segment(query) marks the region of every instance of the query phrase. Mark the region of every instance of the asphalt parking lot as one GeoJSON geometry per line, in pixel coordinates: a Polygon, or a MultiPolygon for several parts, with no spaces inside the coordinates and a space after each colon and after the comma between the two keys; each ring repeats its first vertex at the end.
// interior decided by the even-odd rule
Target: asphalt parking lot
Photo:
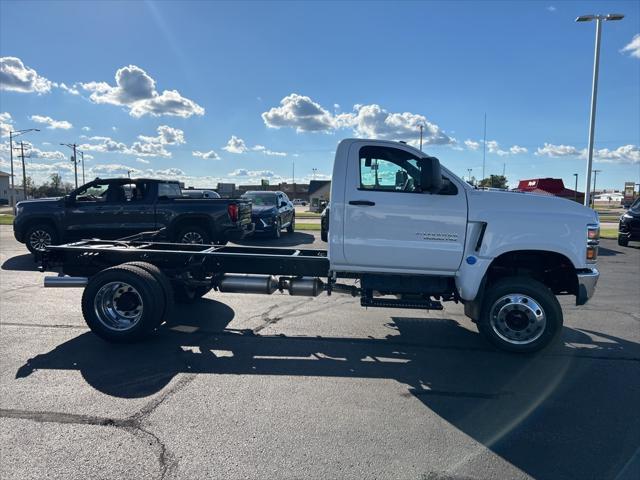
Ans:
{"type": "MultiPolygon", "coordinates": [[[[361,309],[357,300],[344,296],[308,298],[284,295],[262,296],[211,293],[196,304],[174,311],[170,321],[153,340],[138,345],[114,346],[97,339],[86,328],[80,312],[80,289],[42,289],[42,276],[23,246],[14,241],[10,227],[0,226],[0,479],[54,478],[311,478],[384,478],[426,480],[531,478],[558,479],[640,479],[640,248],[620,248],[612,241],[603,240],[599,265],[602,275],[596,296],[586,307],[575,307],[568,296],[562,300],[566,320],[561,344],[534,356],[515,356],[495,351],[481,339],[458,305],[448,304],[443,313],[412,310],[361,309]]],[[[260,243],[322,247],[315,231],[260,243]]]]}

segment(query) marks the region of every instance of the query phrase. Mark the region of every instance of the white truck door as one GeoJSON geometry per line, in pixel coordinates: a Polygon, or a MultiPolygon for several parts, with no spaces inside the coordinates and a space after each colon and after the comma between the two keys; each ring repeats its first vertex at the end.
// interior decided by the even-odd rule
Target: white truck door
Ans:
{"type": "Polygon", "coordinates": [[[443,169],[443,176],[448,187],[437,195],[421,191],[419,153],[415,149],[391,142],[363,142],[353,142],[348,154],[347,176],[345,183],[343,243],[344,257],[351,270],[356,271],[435,273],[445,274],[454,272],[459,268],[464,250],[467,219],[467,204],[465,190],[447,179],[448,173],[443,169]]]}

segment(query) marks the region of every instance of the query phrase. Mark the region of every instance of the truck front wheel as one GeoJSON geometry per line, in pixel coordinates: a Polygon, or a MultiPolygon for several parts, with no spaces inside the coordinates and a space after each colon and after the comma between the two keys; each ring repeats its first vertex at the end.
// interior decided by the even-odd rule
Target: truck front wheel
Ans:
{"type": "Polygon", "coordinates": [[[501,349],[513,352],[524,353],[534,352],[543,348],[559,336],[563,323],[563,316],[561,308],[555,296],[547,286],[531,278],[525,277],[510,277],[498,281],[489,287],[485,293],[478,325],[479,331],[493,344],[501,349]]]}
{"type": "Polygon", "coordinates": [[[25,235],[26,248],[35,255],[41,254],[47,246],[57,244],[57,235],[55,230],[51,225],[45,224],[37,224],[28,229],[25,235]]]}

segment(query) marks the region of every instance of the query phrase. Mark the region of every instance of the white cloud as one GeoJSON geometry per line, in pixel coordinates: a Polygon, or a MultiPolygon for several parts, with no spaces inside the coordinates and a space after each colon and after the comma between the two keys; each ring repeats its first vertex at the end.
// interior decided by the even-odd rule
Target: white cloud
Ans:
{"type": "Polygon", "coordinates": [[[244,140],[233,135],[232,135],[225,147],[222,147],[225,151],[236,154],[241,154],[246,152],[249,150],[246,145],[244,140]]]}
{"type": "Polygon", "coordinates": [[[154,116],[168,115],[187,118],[193,115],[203,115],[206,110],[193,101],[184,97],[176,90],[165,90],[160,94],[156,89],[156,81],[139,67],[132,65],[118,69],[115,75],[116,86],[112,86],[105,82],[89,82],[80,84],[85,91],[91,92],[90,98],[94,103],[118,105],[127,107],[131,116],[140,117],[148,114],[154,116]]]}
{"type": "Polygon", "coordinates": [[[541,156],[546,156],[554,158],[562,157],[575,156],[579,156],[582,152],[574,146],[566,145],[556,145],[545,142],[543,147],[538,147],[534,155],[541,156]]]}
{"type": "Polygon", "coordinates": [[[142,158],[136,158],[136,161],[143,164],[150,164],[150,161],[142,158]]]}
{"type": "Polygon", "coordinates": [[[279,156],[283,157],[288,156],[286,152],[273,151],[269,149],[262,145],[255,145],[251,150],[261,152],[265,155],[270,156],[279,156]]]}
{"type": "Polygon", "coordinates": [[[454,140],[444,133],[438,125],[430,122],[422,115],[407,112],[401,113],[391,113],[376,104],[368,105],[354,105],[354,113],[339,114],[336,118],[336,126],[353,128],[354,134],[359,137],[410,141],[414,143],[418,141],[419,133],[419,127],[423,125],[423,145],[434,145],[453,144],[454,140]]]}
{"type": "Polygon", "coordinates": [[[266,126],[272,128],[277,128],[286,127],[295,128],[297,132],[329,131],[335,128],[335,120],[331,113],[315,102],[309,97],[293,93],[283,98],[280,102],[280,106],[272,108],[261,115],[266,126]]]}
{"type": "MultiPolygon", "coordinates": [[[[262,113],[263,122],[270,128],[280,128],[285,127],[294,128],[298,132],[314,132],[318,131],[330,133],[343,128],[351,128],[356,136],[361,137],[408,141],[412,144],[418,144],[419,126],[423,125],[423,144],[430,145],[454,144],[455,140],[446,135],[440,127],[421,115],[408,112],[398,113],[389,112],[377,104],[363,105],[355,104],[351,113],[333,114],[309,97],[293,93],[281,99],[280,105],[262,113]]],[[[334,103],[334,109],[340,108],[334,103]]]]}
{"type": "Polygon", "coordinates": [[[91,128],[87,126],[86,126],[82,127],[83,132],[84,131],[88,131],[87,132],[91,130],[91,128]]]}
{"type": "Polygon", "coordinates": [[[602,163],[636,164],[640,164],[640,147],[636,145],[624,145],[626,146],[621,146],[614,150],[605,149],[601,149],[594,152],[594,156],[597,162],[602,163]]]}
{"type": "Polygon", "coordinates": [[[0,136],[3,137],[9,136],[9,134],[13,127],[13,120],[9,112],[0,113],[0,136]]]}
{"type": "Polygon", "coordinates": [[[21,59],[14,57],[0,57],[0,90],[4,90],[28,93],[39,93],[37,94],[47,93],[51,90],[52,82],[38,74],[35,70],[24,65],[21,59]]]}
{"type": "Polygon", "coordinates": [[[550,12],[555,12],[557,10],[555,6],[551,5],[546,7],[546,10],[550,12]]]}
{"type": "Polygon", "coordinates": [[[206,152],[197,151],[193,151],[192,154],[194,157],[198,157],[207,160],[220,160],[220,156],[213,150],[206,152]]]}
{"type": "Polygon", "coordinates": [[[270,178],[275,176],[275,172],[268,170],[256,170],[240,169],[236,169],[228,174],[229,177],[243,177],[256,178],[254,177],[270,178]]]}
{"type": "Polygon", "coordinates": [[[63,120],[55,120],[48,116],[37,115],[33,115],[29,118],[34,122],[47,125],[47,129],[62,129],[67,130],[72,128],[74,126],[70,122],[63,120]]]}
{"type": "Polygon", "coordinates": [[[620,50],[621,53],[629,53],[630,57],[640,58],[640,34],[636,34],[632,39],[625,47],[620,50]]]}
{"type": "Polygon", "coordinates": [[[76,85],[70,86],[68,86],[64,83],[61,83],[53,85],[73,95],[80,95],[80,93],[76,85]]]}
{"type": "Polygon", "coordinates": [[[510,147],[509,152],[514,155],[526,153],[528,152],[528,149],[527,148],[516,145],[514,145],[510,147]]]}
{"type": "Polygon", "coordinates": [[[157,136],[152,136],[138,135],[138,141],[129,146],[122,142],[117,141],[109,137],[101,136],[97,136],[89,137],[90,143],[83,144],[78,147],[80,150],[102,152],[115,152],[128,155],[162,157],[171,157],[172,153],[165,148],[169,145],[178,145],[186,143],[184,137],[184,133],[182,130],[164,125],[162,125],[156,128],[157,136]]]}
{"type": "Polygon", "coordinates": [[[472,140],[470,139],[468,139],[464,141],[465,146],[470,150],[478,150],[480,143],[472,140]]]}

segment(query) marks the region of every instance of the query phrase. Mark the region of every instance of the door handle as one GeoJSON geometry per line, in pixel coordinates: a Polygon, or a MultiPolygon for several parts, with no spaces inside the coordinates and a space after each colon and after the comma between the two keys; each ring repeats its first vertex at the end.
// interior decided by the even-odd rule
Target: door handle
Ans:
{"type": "Polygon", "coordinates": [[[364,206],[374,206],[375,204],[375,202],[366,200],[351,200],[353,201],[349,201],[349,205],[364,206]]]}

